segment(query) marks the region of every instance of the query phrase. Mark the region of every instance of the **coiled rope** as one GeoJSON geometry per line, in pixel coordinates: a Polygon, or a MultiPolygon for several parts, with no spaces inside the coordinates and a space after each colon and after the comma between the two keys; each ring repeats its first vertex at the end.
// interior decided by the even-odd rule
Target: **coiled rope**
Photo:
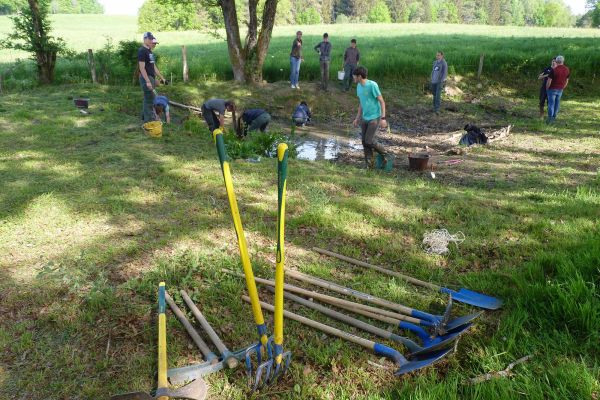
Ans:
{"type": "Polygon", "coordinates": [[[425,233],[423,240],[423,246],[425,250],[428,254],[437,254],[439,255],[447,253],[449,251],[448,246],[450,242],[454,242],[457,246],[465,240],[465,235],[460,231],[453,235],[449,233],[447,229],[439,229],[429,232],[425,233]]]}

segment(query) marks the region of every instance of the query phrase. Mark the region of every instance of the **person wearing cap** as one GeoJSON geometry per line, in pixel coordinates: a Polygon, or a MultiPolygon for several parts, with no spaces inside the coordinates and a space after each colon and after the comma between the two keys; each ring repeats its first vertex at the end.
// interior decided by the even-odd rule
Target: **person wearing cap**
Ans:
{"type": "Polygon", "coordinates": [[[548,76],[546,85],[548,102],[548,117],[546,123],[550,124],[554,123],[560,108],[560,101],[564,89],[568,86],[570,75],[570,69],[564,65],[564,56],[558,55],[556,58],[556,66],[550,72],[548,76]]]}
{"type": "Polygon", "coordinates": [[[152,50],[158,42],[151,32],[146,32],[143,36],[143,44],[138,51],[138,65],[140,73],[139,81],[143,92],[143,102],[142,117],[144,122],[154,121],[153,99],[154,101],[154,89],[156,85],[156,75],[165,83],[165,80],[155,63],[155,58],[152,50]]]}
{"type": "Polygon", "coordinates": [[[299,77],[300,65],[303,60],[302,55],[302,32],[297,30],[296,37],[293,42],[291,51],[290,56],[290,70],[291,68],[290,78],[291,88],[295,89],[299,89],[298,81],[299,77]]]}
{"type": "Polygon", "coordinates": [[[321,89],[324,91],[328,91],[329,70],[331,50],[332,46],[328,38],[328,33],[323,33],[323,41],[316,45],[314,48],[320,55],[319,59],[320,63],[321,81],[321,89]]]}

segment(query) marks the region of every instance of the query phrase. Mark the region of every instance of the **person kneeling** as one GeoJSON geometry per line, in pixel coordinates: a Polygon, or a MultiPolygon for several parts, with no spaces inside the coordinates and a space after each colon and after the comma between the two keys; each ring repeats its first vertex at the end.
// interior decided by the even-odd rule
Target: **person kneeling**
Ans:
{"type": "Polygon", "coordinates": [[[267,127],[271,120],[271,116],[265,110],[261,109],[249,109],[244,111],[237,121],[236,133],[238,137],[245,137],[248,133],[248,132],[261,130],[261,132],[265,132],[267,127]]]}
{"type": "Polygon", "coordinates": [[[155,97],[153,101],[154,115],[156,121],[164,119],[162,118],[163,112],[164,114],[166,123],[171,123],[169,105],[168,98],[165,96],[160,95],[155,97]]]}
{"type": "Polygon", "coordinates": [[[305,126],[309,122],[311,121],[311,113],[310,109],[305,101],[302,101],[295,109],[292,116],[292,120],[296,126],[301,127],[305,126]]]}

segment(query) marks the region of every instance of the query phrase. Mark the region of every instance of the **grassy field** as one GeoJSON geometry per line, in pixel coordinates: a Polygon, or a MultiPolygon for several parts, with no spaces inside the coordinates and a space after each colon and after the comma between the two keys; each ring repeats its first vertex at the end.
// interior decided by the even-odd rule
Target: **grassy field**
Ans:
{"type": "MultiPolygon", "coordinates": [[[[477,71],[480,54],[485,53],[484,75],[519,88],[523,81],[534,80],[553,55],[565,54],[567,64],[573,69],[572,83],[586,87],[593,87],[600,67],[596,43],[600,37],[600,31],[596,29],[570,29],[413,24],[365,25],[329,25],[276,27],[264,69],[264,76],[269,82],[287,80],[289,75],[289,49],[296,30],[301,28],[305,34],[305,62],[301,69],[301,79],[316,79],[319,74],[318,56],[311,48],[320,41],[323,31],[330,33],[333,46],[332,74],[341,66],[343,52],[352,37],[357,38],[362,55],[362,63],[370,69],[371,74],[382,80],[421,83],[429,74],[436,51],[445,50],[451,73],[472,77],[477,71]]],[[[160,58],[160,67],[169,77],[171,72],[176,80],[181,80],[181,45],[187,45],[190,61],[190,75],[192,80],[215,80],[230,79],[232,75],[224,39],[216,39],[208,35],[196,32],[155,32],[160,41],[156,51],[160,58]]],[[[105,44],[109,37],[116,46],[120,40],[139,40],[140,34],[135,32],[136,24],[135,18],[94,15],[75,16],[57,15],[54,19],[55,34],[64,38],[72,49],[81,52],[91,48],[98,52],[105,44]]],[[[86,56],[70,60],[59,60],[57,67],[57,83],[81,83],[90,81],[86,56]]],[[[25,89],[33,85],[34,69],[32,63],[24,63],[13,70],[6,79],[5,86],[25,89]]],[[[131,73],[113,64],[108,74],[110,83],[129,81],[131,73]]],[[[25,54],[2,50],[0,62],[9,63],[25,54]]],[[[10,31],[10,22],[7,17],[0,17],[0,35],[10,31]]]]}
{"type": "MultiPolygon", "coordinates": [[[[503,310],[486,313],[459,343],[457,351],[435,367],[399,378],[367,361],[392,367],[364,350],[287,320],[284,345],[294,353],[291,372],[275,386],[255,396],[267,399],[597,399],[600,394],[600,177],[600,102],[595,97],[581,95],[565,99],[559,125],[548,127],[524,114],[537,107],[534,99],[511,96],[507,112],[491,115],[498,125],[515,123],[514,134],[505,141],[472,150],[460,165],[439,170],[437,180],[399,168],[390,176],[337,163],[291,160],[288,185],[287,230],[288,267],[321,276],[388,299],[435,312],[443,311],[444,299],[378,274],[358,270],[311,252],[311,246],[323,247],[436,282],[466,286],[505,299],[503,310]],[[420,244],[424,233],[437,227],[465,233],[467,240],[445,256],[427,256],[420,244]],[[504,367],[526,354],[534,358],[514,368],[514,376],[471,385],[466,380],[504,367]]],[[[162,139],[151,140],[138,131],[139,88],[79,85],[63,85],[4,95],[0,104],[0,286],[0,394],[7,399],[100,399],[119,392],[155,388],[156,354],[156,288],[161,279],[179,303],[178,289],[187,289],[231,349],[245,346],[256,336],[250,310],[240,299],[245,283],[220,272],[222,267],[239,270],[238,252],[216,153],[204,123],[193,117],[169,128],[162,139]],[[68,96],[86,96],[92,99],[91,115],[84,116],[74,109],[68,96]]],[[[252,258],[259,276],[273,276],[276,210],[275,160],[265,159],[258,163],[233,162],[232,170],[252,258]]],[[[167,87],[168,94],[195,104],[217,92],[247,105],[277,105],[297,101],[300,95],[272,87],[248,88],[225,83],[167,87]]],[[[200,356],[173,315],[168,316],[169,366],[181,366],[200,360],[200,356]]],[[[245,399],[245,374],[239,369],[208,376],[213,399],[245,399]]],[[[420,93],[404,88],[383,90],[392,113],[429,100],[420,93]]],[[[477,105],[453,100],[469,122],[488,114],[511,88],[503,88],[477,105]]],[[[375,338],[289,303],[287,308],[365,337],[375,338]]],[[[338,104],[345,95],[336,91],[331,98],[310,91],[311,103],[338,104]]],[[[455,316],[474,311],[457,304],[455,316]]],[[[271,299],[269,292],[261,291],[261,298],[271,299]]]]}

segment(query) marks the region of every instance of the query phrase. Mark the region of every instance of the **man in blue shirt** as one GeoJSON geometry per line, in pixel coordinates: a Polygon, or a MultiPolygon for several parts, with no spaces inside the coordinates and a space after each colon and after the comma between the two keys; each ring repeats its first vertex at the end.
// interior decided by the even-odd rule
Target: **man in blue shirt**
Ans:
{"type": "Polygon", "coordinates": [[[357,83],[357,95],[359,98],[359,105],[357,115],[353,122],[355,127],[361,126],[361,135],[367,169],[374,167],[373,149],[383,158],[386,159],[386,152],[383,146],[375,141],[375,135],[378,127],[385,129],[388,127],[385,115],[385,102],[382,96],[377,83],[367,79],[368,73],[367,69],[363,66],[359,66],[354,70],[353,75],[354,82],[357,83]]]}
{"type": "Polygon", "coordinates": [[[556,58],[551,59],[551,66],[545,68],[542,73],[539,73],[538,80],[543,80],[542,85],[540,89],[539,96],[539,102],[540,118],[544,118],[545,114],[544,109],[547,99],[547,87],[546,89],[548,77],[557,64],[556,62],[556,58]]]}

